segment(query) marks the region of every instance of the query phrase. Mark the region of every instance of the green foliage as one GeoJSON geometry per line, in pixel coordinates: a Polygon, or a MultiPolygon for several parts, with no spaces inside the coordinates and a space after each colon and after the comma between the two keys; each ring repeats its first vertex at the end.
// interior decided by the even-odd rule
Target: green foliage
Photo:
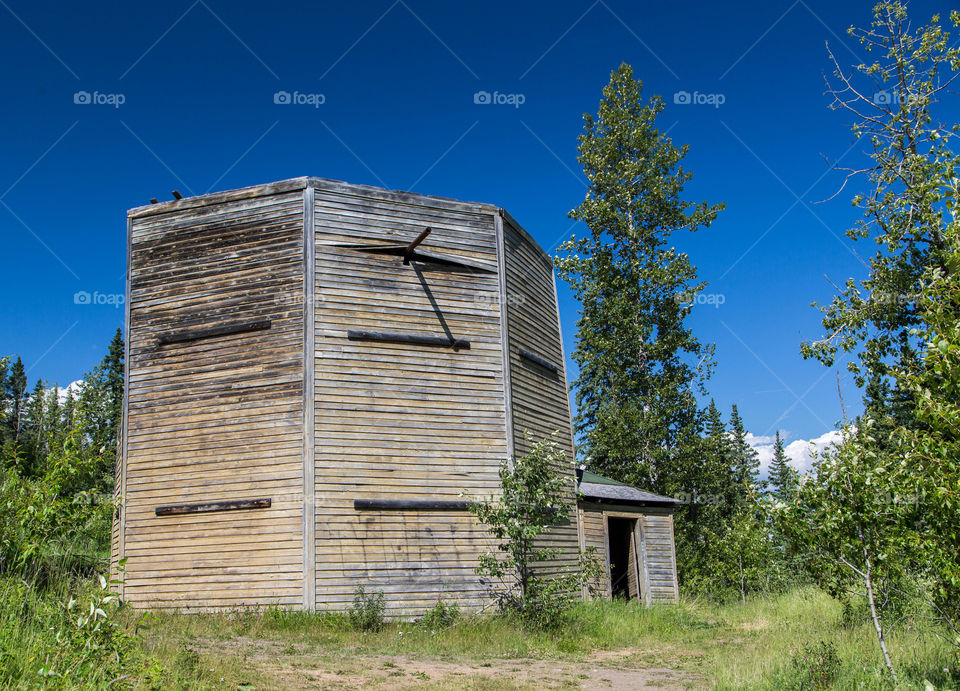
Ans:
{"type": "Polygon", "coordinates": [[[444,602],[442,598],[438,598],[434,606],[423,615],[417,622],[420,626],[431,631],[441,631],[454,625],[460,618],[460,611],[458,605],[454,602],[444,602]]]}
{"type": "Polygon", "coordinates": [[[783,441],[778,429],[775,435],[773,454],[769,470],[769,482],[770,494],[775,500],[787,503],[791,502],[795,499],[797,485],[799,480],[797,471],[789,464],[789,460],[785,452],[783,441]]]}
{"type": "Polygon", "coordinates": [[[568,520],[573,498],[572,479],[561,470],[569,467],[569,460],[556,443],[554,436],[535,442],[527,435],[528,454],[502,462],[500,466],[501,496],[470,503],[470,509],[498,542],[497,551],[480,554],[478,570],[503,611],[516,614],[526,623],[551,627],[559,622],[564,612],[577,599],[584,584],[597,578],[599,567],[598,560],[591,555],[581,555],[581,566],[571,571],[547,574],[537,564],[557,558],[560,552],[558,548],[545,546],[538,540],[547,530],[568,520]]]}
{"type": "MultiPolygon", "coordinates": [[[[780,591],[800,582],[799,569],[769,520],[766,502],[759,501],[763,488],[758,479],[759,460],[756,452],[747,441],[747,434],[736,407],[732,408],[729,431],[712,399],[704,414],[704,430],[696,463],[678,473],[676,495],[686,502],[678,509],[676,521],[676,541],[678,568],[682,592],[723,602],[734,597],[741,600],[751,593],[780,591]]],[[[782,455],[782,442],[777,442],[782,455]]]]}
{"type": "MultiPolygon", "coordinates": [[[[854,197],[854,204],[863,211],[863,219],[846,234],[853,240],[872,239],[878,250],[869,260],[869,276],[862,281],[848,280],[831,304],[822,307],[825,338],[802,345],[803,357],[814,357],[831,367],[839,351],[858,355],[848,366],[862,386],[870,375],[887,373],[891,365],[911,362],[920,344],[914,329],[923,323],[916,300],[929,269],[939,266],[945,231],[944,200],[956,166],[956,155],[951,147],[956,128],[938,121],[932,109],[946,94],[951,75],[960,65],[960,53],[949,41],[936,15],[929,25],[911,30],[905,2],[886,0],[875,6],[873,21],[868,29],[851,28],[849,33],[861,41],[868,58],[848,75],[835,60],[834,108],[848,111],[854,118],[853,135],[868,140],[873,164],[865,170],[869,190],[854,197]],[[886,90],[887,99],[873,98],[878,89],[886,90]]],[[[960,12],[951,12],[951,23],[960,25],[960,12]]]]}
{"type": "Polygon", "coordinates": [[[735,504],[742,504],[749,501],[752,494],[757,490],[761,490],[762,486],[759,480],[759,455],[747,440],[747,433],[742,419],[739,414],[737,406],[733,404],[730,419],[730,441],[732,448],[733,460],[731,468],[735,504]]]}
{"type": "Polygon", "coordinates": [[[384,622],[385,602],[383,592],[366,593],[364,586],[358,585],[355,591],[353,603],[349,613],[350,621],[354,628],[360,631],[375,632],[382,629],[384,622]]]}
{"type": "Polygon", "coordinates": [[[47,459],[45,472],[39,478],[33,479],[21,476],[15,467],[0,472],[0,515],[3,519],[0,529],[0,571],[20,570],[34,574],[64,567],[67,560],[72,560],[74,567],[88,572],[97,565],[95,553],[106,549],[113,510],[112,496],[106,493],[102,481],[102,458],[83,444],[80,432],[76,429],[69,432],[62,446],[47,459]]]}
{"type": "Polygon", "coordinates": [[[771,576],[776,559],[767,528],[757,507],[747,505],[736,511],[726,532],[718,542],[717,554],[713,565],[714,573],[711,582],[718,591],[733,590],[738,593],[741,600],[745,602],[748,593],[760,592],[769,588],[771,576]]]}
{"type": "Polygon", "coordinates": [[[77,399],[69,394],[61,406],[58,387],[46,390],[40,381],[28,397],[26,393],[26,376],[18,357],[2,385],[7,415],[2,429],[5,436],[0,477],[0,573],[21,573],[30,578],[56,578],[56,571],[89,574],[101,566],[100,558],[108,551],[113,502],[114,471],[123,392],[123,342],[118,330],[103,361],[81,383],[77,399]]]}
{"type": "Polygon", "coordinates": [[[918,304],[924,328],[919,334],[925,343],[921,368],[901,368],[895,372],[898,382],[909,391],[916,403],[915,414],[919,425],[898,428],[904,456],[894,475],[894,482],[917,502],[918,522],[915,536],[929,577],[933,582],[932,595],[941,615],[948,619],[960,645],[960,499],[957,494],[960,487],[960,225],[955,216],[958,181],[954,178],[948,207],[955,218],[945,233],[945,249],[941,256],[943,266],[929,270],[918,304]]]}
{"type": "Polygon", "coordinates": [[[917,506],[912,496],[899,494],[891,478],[895,478],[900,461],[895,457],[878,451],[876,441],[871,435],[874,424],[870,417],[862,417],[857,428],[847,428],[843,441],[836,449],[825,451],[815,463],[813,474],[802,479],[793,504],[777,503],[777,528],[803,557],[805,565],[812,577],[837,598],[852,594],[863,598],[869,608],[880,648],[893,678],[895,674],[885,643],[893,617],[885,610],[883,593],[900,582],[913,577],[911,547],[917,544],[917,506]]]}
{"type": "Polygon", "coordinates": [[[677,147],[656,128],[656,119],[663,109],[663,100],[655,96],[644,103],[641,82],[634,80],[632,67],[625,64],[611,74],[596,116],[585,114],[583,134],[579,136],[578,159],[590,184],[586,198],[569,216],[586,224],[587,233],[564,242],[556,259],[558,274],[569,283],[582,308],[573,355],[580,371],[575,386],[577,409],[575,425],[588,466],[612,478],[655,491],[665,492],[675,471],[695,461],[697,412],[694,394],[708,372],[713,349],[699,343],[684,322],[703,283],[696,283],[696,271],[688,256],[672,247],[674,232],[708,227],[721,207],[687,203],[681,196],[692,175],[680,166],[688,147],[677,147]]]}
{"type": "MultiPolygon", "coordinates": [[[[885,643],[898,598],[892,596],[914,582],[930,595],[926,600],[960,643],[960,514],[956,496],[960,481],[958,458],[960,318],[960,234],[955,204],[958,192],[956,140],[958,125],[941,123],[934,112],[960,68],[960,53],[934,16],[929,25],[911,28],[903,1],[887,0],[876,5],[872,24],[867,30],[850,29],[872,56],[847,76],[836,62],[835,106],[855,115],[854,135],[870,140],[872,165],[867,172],[867,190],[853,200],[863,211],[863,220],[847,234],[853,240],[872,239],[878,247],[863,281],[850,280],[823,313],[824,339],[803,344],[802,353],[831,367],[839,351],[857,354],[849,366],[860,386],[866,385],[866,413],[846,430],[842,445],[819,462],[814,477],[800,484],[798,505],[782,512],[782,524],[806,556],[813,575],[835,593],[856,589],[865,600],[891,680],[898,680],[885,643]],[[887,99],[869,98],[878,87],[887,90],[887,99]],[[892,393],[887,379],[891,374],[897,385],[892,393]]],[[[960,12],[951,12],[951,24],[960,27],[960,12]]]]}
{"type": "Polygon", "coordinates": [[[123,345],[118,332],[104,361],[85,378],[76,399],[69,393],[62,405],[58,387],[47,388],[41,380],[27,395],[26,373],[18,357],[8,369],[6,357],[0,364],[0,408],[2,444],[0,471],[0,686],[31,686],[104,687],[138,673],[139,645],[123,620],[119,600],[104,576],[89,577],[104,568],[113,511],[113,476],[123,383],[123,345]]]}
{"type": "Polygon", "coordinates": [[[116,584],[101,576],[93,580],[75,584],[64,581],[40,586],[21,578],[0,578],[0,686],[101,687],[138,671],[139,659],[139,643],[122,620],[119,601],[111,586],[116,584]]]}
{"type": "Polygon", "coordinates": [[[805,644],[798,652],[793,655],[791,662],[792,667],[789,688],[799,690],[832,688],[840,670],[840,663],[836,645],[828,641],[821,641],[815,644],[805,644]]]}

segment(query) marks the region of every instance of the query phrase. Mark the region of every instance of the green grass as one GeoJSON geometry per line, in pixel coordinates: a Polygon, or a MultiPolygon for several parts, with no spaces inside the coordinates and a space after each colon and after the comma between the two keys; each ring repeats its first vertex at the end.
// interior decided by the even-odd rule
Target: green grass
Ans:
{"type": "MultiPolygon", "coordinates": [[[[276,610],[193,615],[121,611],[118,620],[141,640],[125,662],[126,678],[110,688],[271,688],[309,685],[340,688],[413,686],[442,689],[571,688],[591,684],[593,670],[601,668],[629,674],[634,670],[673,670],[672,684],[725,689],[779,689],[795,687],[799,675],[794,663],[804,647],[824,641],[835,647],[838,661],[833,689],[888,688],[872,629],[867,621],[843,625],[840,605],[817,589],[801,589],[779,596],[758,597],[742,603],[720,605],[702,601],[644,608],[634,603],[599,601],[575,606],[566,625],[554,631],[525,630],[514,621],[501,617],[464,615],[455,625],[439,631],[409,622],[389,622],[377,633],[356,631],[344,613],[313,614],[276,610]]],[[[36,686],[38,655],[51,645],[53,633],[42,628],[44,616],[54,622],[53,630],[65,622],[51,599],[16,590],[12,582],[0,581],[6,588],[0,613],[0,686],[36,686]]],[[[891,637],[892,654],[905,688],[923,689],[925,679],[938,688],[960,688],[960,675],[956,674],[957,655],[928,627],[919,629],[905,626],[891,637]]],[[[112,680],[101,674],[53,684],[101,687],[112,680]]]]}

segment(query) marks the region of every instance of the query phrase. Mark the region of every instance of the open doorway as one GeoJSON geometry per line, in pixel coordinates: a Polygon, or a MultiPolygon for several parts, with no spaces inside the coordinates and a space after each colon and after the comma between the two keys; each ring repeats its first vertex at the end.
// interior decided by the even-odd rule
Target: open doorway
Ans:
{"type": "Polygon", "coordinates": [[[639,597],[636,564],[634,532],[636,525],[636,519],[617,517],[607,517],[609,562],[611,591],[611,596],[626,599],[639,597]]]}

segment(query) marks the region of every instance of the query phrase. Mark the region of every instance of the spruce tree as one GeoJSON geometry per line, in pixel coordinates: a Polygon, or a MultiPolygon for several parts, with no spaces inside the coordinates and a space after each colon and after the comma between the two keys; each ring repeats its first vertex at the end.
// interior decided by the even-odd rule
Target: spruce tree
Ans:
{"type": "Polygon", "coordinates": [[[586,224],[586,233],[563,244],[556,261],[559,275],[569,283],[581,306],[576,345],[572,354],[580,369],[574,386],[578,412],[575,423],[587,465],[614,478],[660,492],[672,491],[684,466],[696,462],[698,416],[695,395],[709,371],[713,348],[700,343],[685,323],[695,295],[705,284],[697,282],[696,270],[686,254],[675,249],[672,235],[680,230],[695,231],[710,225],[722,207],[683,200],[684,187],[692,175],[681,166],[688,147],[677,147],[657,129],[656,119],[665,106],[657,95],[644,102],[641,83],[633,78],[633,69],[625,63],[612,73],[596,115],[585,114],[584,132],[579,136],[578,160],[590,185],[585,199],[569,216],[586,224]]]}
{"type": "Polygon", "coordinates": [[[33,475],[41,463],[44,453],[43,446],[44,436],[48,422],[46,418],[46,392],[43,381],[38,379],[32,392],[24,403],[23,428],[21,442],[23,449],[22,466],[21,470],[24,474],[33,475]]]}
{"type": "Polygon", "coordinates": [[[7,397],[9,401],[9,410],[6,422],[6,431],[7,441],[14,444],[19,443],[23,422],[24,407],[26,401],[27,379],[25,370],[21,358],[17,356],[11,367],[5,382],[7,397]]]}
{"type": "Polygon", "coordinates": [[[798,479],[796,470],[790,464],[784,448],[783,440],[778,429],[775,436],[774,452],[769,471],[769,483],[771,495],[777,500],[787,502],[792,501],[795,496],[798,479]]]}
{"type": "Polygon", "coordinates": [[[63,403],[60,414],[60,434],[58,438],[58,444],[62,442],[67,432],[72,429],[75,421],[75,413],[76,403],[72,388],[68,387],[65,394],[63,403]]]}
{"type": "Polygon", "coordinates": [[[44,436],[43,447],[45,454],[49,454],[60,444],[62,439],[65,434],[63,428],[59,386],[55,383],[52,388],[48,390],[46,400],[47,417],[48,423],[46,427],[44,436]]]}
{"type": "Polygon", "coordinates": [[[718,537],[724,535],[729,528],[731,515],[730,488],[731,443],[725,425],[715,404],[712,399],[703,416],[703,434],[696,460],[677,471],[678,490],[671,493],[683,502],[676,514],[676,546],[679,574],[684,581],[705,578],[716,566],[716,548],[718,537]]]}
{"type": "Polygon", "coordinates": [[[730,429],[733,458],[731,468],[734,486],[738,496],[738,501],[746,501],[755,489],[762,489],[759,474],[760,462],[758,452],[747,442],[747,434],[742,419],[739,414],[737,406],[733,404],[730,419],[730,429]]]}
{"type": "Polygon", "coordinates": [[[124,386],[125,367],[124,360],[124,343],[122,330],[118,327],[108,347],[108,351],[101,363],[103,382],[107,395],[107,404],[108,432],[109,438],[117,439],[121,422],[124,386]]]}
{"type": "MultiPolygon", "coordinates": [[[[735,450],[731,436],[713,399],[712,398],[705,414],[705,449],[702,474],[711,478],[712,492],[703,501],[710,501],[717,506],[717,519],[725,523],[733,514],[733,509],[740,495],[733,472],[735,457],[735,450]]],[[[717,534],[723,531],[721,527],[716,527],[717,534]]]]}
{"type": "MultiPolygon", "coordinates": [[[[5,422],[10,400],[9,396],[7,383],[9,367],[9,357],[0,357],[0,423],[5,422]]],[[[0,430],[1,435],[3,430],[0,430]]]]}

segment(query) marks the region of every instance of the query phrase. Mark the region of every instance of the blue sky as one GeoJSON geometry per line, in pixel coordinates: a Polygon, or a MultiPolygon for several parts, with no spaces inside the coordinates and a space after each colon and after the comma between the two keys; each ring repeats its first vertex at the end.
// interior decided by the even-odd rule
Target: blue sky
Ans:
{"type": "MultiPolygon", "coordinates": [[[[809,302],[830,300],[835,284],[865,271],[842,234],[857,218],[850,187],[830,202],[842,179],[824,160],[864,161],[843,114],[829,110],[822,74],[829,69],[825,41],[846,66],[857,61],[847,26],[869,22],[871,3],[821,1],[642,3],[614,0],[539,3],[489,2],[475,4],[406,0],[348,3],[268,3],[179,0],[167,3],[53,3],[0,0],[0,83],[6,95],[0,117],[0,229],[3,241],[0,353],[19,353],[34,378],[69,383],[98,361],[123,314],[110,297],[123,293],[125,210],[179,190],[187,196],[308,174],[505,206],[549,251],[576,230],[565,215],[586,193],[574,152],[584,111],[594,111],[611,70],[624,61],[632,63],[648,94],[661,94],[668,103],[660,124],[677,143],[690,143],[688,198],[728,204],[713,228],[675,240],[692,257],[714,300],[695,309],[691,324],[702,341],[717,343],[718,368],[708,387],[723,410],[737,403],[751,431],[762,438],[780,428],[794,442],[829,432],[841,415],[835,373],[799,356],[800,341],[820,334],[819,317],[809,302]],[[76,291],[97,292],[105,304],[75,305],[76,291]],[[474,103],[481,90],[513,103],[474,103]],[[276,92],[288,92],[302,103],[275,103],[276,92]],[[691,93],[691,103],[675,103],[677,92],[691,93]]],[[[578,307],[561,284],[561,311],[568,354],[572,348],[578,307]]],[[[912,17],[921,22],[947,4],[913,2],[912,17]]],[[[859,406],[859,395],[843,370],[840,384],[850,410],[859,406]]]]}

